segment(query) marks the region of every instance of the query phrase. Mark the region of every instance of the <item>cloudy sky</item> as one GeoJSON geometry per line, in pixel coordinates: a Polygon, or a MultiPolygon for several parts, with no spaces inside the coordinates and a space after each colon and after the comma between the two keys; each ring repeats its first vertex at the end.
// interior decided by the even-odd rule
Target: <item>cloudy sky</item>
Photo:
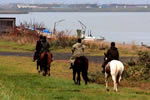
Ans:
{"type": "Polygon", "coordinates": [[[66,3],[64,4],[68,3],[66,4],[75,3],[96,3],[103,4],[106,3],[104,4],[113,3],[120,3],[135,4],[142,4],[149,3],[150,5],[150,0],[0,0],[0,4],[9,3],[66,3]]]}

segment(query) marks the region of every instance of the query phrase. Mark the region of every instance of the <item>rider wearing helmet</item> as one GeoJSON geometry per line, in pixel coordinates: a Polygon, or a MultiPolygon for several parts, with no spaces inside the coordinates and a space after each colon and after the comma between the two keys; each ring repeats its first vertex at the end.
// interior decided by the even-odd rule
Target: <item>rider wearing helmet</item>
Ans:
{"type": "Polygon", "coordinates": [[[41,34],[40,37],[38,41],[36,43],[36,50],[33,57],[33,61],[37,60],[38,62],[40,59],[41,48],[41,44],[43,37],[41,34]]]}
{"type": "Polygon", "coordinates": [[[70,59],[71,66],[68,68],[72,69],[74,64],[75,59],[78,57],[84,56],[84,53],[85,45],[82,44],[82,40],[79,38],[76,44],[73,45],[72,50],[72,57],[70,59]]]}
{"type": "Polygon", "coordinates": [[[107,61],[106,59],[102,65],[102,69],[103,67],[102,73],[106,72],[105,71],[105,67],[109,61],[110,62],[112,60],[119,60],[119,54],[118,50],[115,46],[115,42],[111,42],[111,47],[110,48],[105,55],[107,57],[107,61]]]}

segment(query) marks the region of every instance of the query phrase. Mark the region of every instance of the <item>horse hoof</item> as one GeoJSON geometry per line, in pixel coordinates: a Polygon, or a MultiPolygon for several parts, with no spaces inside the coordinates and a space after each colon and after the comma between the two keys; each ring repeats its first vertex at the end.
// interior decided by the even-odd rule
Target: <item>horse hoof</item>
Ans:
{"type": "Polygon", "coordinates": [[[75,82],[73,83],[77,85],[77,82],[75,82]]]}
{"type": "Polygon", "coordinates": [[[43,73],[43,76],[45,76],[47,75],[43,73]]]}
{"type": "Polygon", "coordinates": [[[106,89],[106,91],[109,91],[109,89],[106,89]]]}

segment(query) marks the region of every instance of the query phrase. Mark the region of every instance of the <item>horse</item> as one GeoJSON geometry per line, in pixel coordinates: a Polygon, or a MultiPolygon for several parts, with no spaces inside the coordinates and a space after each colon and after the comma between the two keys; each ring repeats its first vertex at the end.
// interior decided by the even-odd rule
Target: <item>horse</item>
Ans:
{"type": "MultiPolygon", "coordinates": [[[[121,78],[122,75],[124,70],[124,66],[122,62],[118,60],[112,60],[109,62],[108,63],[105,67],[105,76],[106,90],[109,91],[108,86],[108,80],[109,76],[111,76],[114,84],[114,91],[117,92],[118,90],[118,88],[117,87],[120,82],[121,78]]],[[[105,60],[107,60],[106,54],[105,56],[105,60]]]]}
{"type": "Polygon", "coordinates": [[[77,57],[75,60],[73,68],[73,77],[74,83],[80,85],[80,80],[81,80],[80,76],[80,72],[82,72],[82,76],[85,82],[85,85],[87,85],[88,79],[88,75],[87,77],[88,71],[88,59],[84,56],[80,56],[82,57],[77,57]],[[77,74],[77,79],[76,76],[76,72],[77,74]]]}
{"type": "Polygon", "coordinates": [[[40,59],[40,67],[41,69],[39,70],[43,71],[43,76],[47,76],[46,75],[50,76],[50,70],[51,60],[52,56],[51,58],[51,53],[49,52],[43,52],[42,54],[41,52],[40,59]]]}

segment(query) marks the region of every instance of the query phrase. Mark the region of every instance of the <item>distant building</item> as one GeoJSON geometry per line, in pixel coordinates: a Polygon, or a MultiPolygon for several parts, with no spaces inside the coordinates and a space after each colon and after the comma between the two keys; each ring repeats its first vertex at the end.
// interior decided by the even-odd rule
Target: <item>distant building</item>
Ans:
{"type": "Polygon", "coordinates": [[[33,6],[25,4],[20,5],[22,4],[18,4],[17,7],[20,8],[37,8],[37,6],[33,6]]]}
{"type": "Polygon", "coordinates": [[[14,30],[16,26],[16,18],[12,17],[9,18],[5,17],[0,17],[0,33],[4,33],[12,31],[14,31],[14,30]]]}
{"type": "Polygon", "coordinates": [[[45,8],[49,8],[47,7],[42,6],[38,5],[36,5],[32,4],[34,5],[28,4],[17,4],[17,8],[22,9],[20,8],[24,9],[27,8],[31,9],[42,8],[40,9],[45,8]]]}

